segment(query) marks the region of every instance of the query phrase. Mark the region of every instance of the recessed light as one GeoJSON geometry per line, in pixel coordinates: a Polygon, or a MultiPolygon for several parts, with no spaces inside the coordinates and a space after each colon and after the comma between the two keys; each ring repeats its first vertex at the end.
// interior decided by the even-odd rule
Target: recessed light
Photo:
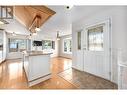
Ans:
{"type": "Polygon", "coordinates": [[[73,6],[74,5],[70,5],[66,6],[67,9],[70,10],[73,6]]]}
{"type": "Polygon", "coordinates": [[[69,9],[69,6],[65,7],[68,9],[69,9]]]}

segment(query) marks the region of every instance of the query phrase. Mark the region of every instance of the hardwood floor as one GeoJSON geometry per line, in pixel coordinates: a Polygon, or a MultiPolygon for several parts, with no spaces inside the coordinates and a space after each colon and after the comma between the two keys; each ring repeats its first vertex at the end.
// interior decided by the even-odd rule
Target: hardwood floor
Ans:
{"type": "Polygon", "coordinates": [[[12,60],[8,60],[1,64],[0,67],[0,89],[76,89],[76,87],[70,83],[59,76],[58,77],[58,73],[59,73],[67,69],[71,68],[72,62],[70,59],[67,59],[59,57],[57,58],[53,58],[52,57],[51,62],[52,78],[41,83],[36,85],[29,88],[27,85],[27,81],[24,70],[23,71],[22,64],[22,60],[20,59],[12,60]]]}
{"type": "Polygon", "coordinates": [[[51,79],[49,79],[45,81],[31,87],[28,87],[27,83],[27,79],[25,75],[25,73],[22,66],[22,61],[21,59],[11,60],[6,61],[0,65],[0,89],[117,89],[117,85],[112,83],[112,82],[106,80],[90,74],[85,72],[78,71],[74,69],[71,69],[72,64],[72,60],[71,59],[61,58],[63,57],[59,57],[55,58],[52,58],[51,61],[51,69],[52,75],[51,79]]]}

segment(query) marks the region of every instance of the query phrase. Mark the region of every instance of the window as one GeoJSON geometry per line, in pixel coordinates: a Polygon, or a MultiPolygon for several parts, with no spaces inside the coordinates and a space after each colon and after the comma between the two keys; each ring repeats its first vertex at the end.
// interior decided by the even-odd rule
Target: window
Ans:
{"type": "Polygon", "coordinates": [[[13,19],[13,14],[10,13],[13,13],[13,6],[0,6],[0,12],[1,16],[0,14],[0,19],[13,19]]]}
{"type": "Polygon", "coordinates": [[[64,42],[64,52],[67,53],[71,53],[72,51],[72,41],[69,37],[69,39],[65,39],[64,42]]]}
{"type": "Polygon", "coordinates": [[[3,50],[3,35],[1,31],[0,34],[0,50],[3,50]]]}
{"type": "Polygon", "coordinates": [[[43,39],[42,44],[43,49],[55,49],[55,41],[48,40],[44,40],[43,39]]]}
{"type": "Polygon", "coordinates": [[[103,51],[103,26],[98,26],[100,27],[96,27],[94,28],[88,29],[88,50],[91,51],[103,51]]]}
{"type": "Polygon", "coordinates": [[[15,39],[9,38],[9,52],[21,52],[25,50],[26,50],[26,42],[27,44],[26,40],[22,39],[15,39]]]}

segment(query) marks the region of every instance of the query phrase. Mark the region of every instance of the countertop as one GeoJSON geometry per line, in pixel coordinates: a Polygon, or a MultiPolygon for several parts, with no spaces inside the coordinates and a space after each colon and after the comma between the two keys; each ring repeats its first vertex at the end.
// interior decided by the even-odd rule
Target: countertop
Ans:
{"type": "Polygon", "coordinates": [[[23,51],[24,56],[25,55],[32,56],[45,55],[49,55],[53,53],[45,53],[42,51],[23,51]]]}

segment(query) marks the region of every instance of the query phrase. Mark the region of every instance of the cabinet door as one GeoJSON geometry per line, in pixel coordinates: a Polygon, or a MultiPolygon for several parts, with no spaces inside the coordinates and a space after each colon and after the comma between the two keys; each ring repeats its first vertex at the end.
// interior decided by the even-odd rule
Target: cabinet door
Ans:
{"type": "Polygon", "coordinates": [[[2,53],[3,49],[3,33],[4,32],[0,31],[0,64],[2,61],[2,55],[3,51],[2,53]]]}
{"type": "Polygon", "coordinates": [[[0,64],[2,61],[2,51],[0,51],[0,64]]]}

